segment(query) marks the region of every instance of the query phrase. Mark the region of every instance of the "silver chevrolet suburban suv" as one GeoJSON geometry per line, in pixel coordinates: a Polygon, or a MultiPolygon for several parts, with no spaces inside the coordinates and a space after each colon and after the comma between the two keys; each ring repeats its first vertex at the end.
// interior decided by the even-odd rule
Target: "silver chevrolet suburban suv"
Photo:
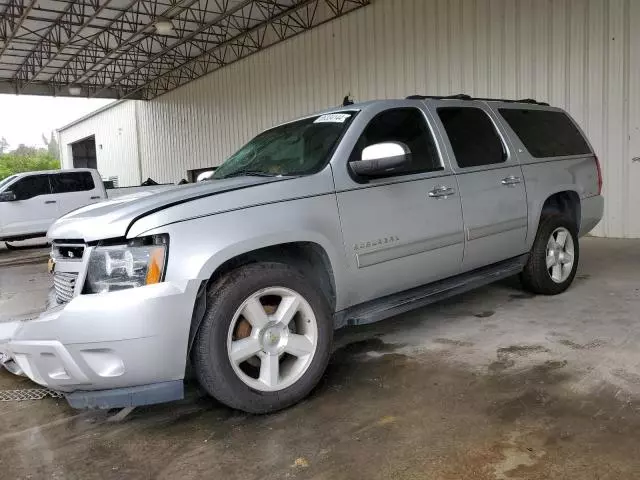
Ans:
{"type": "Polygon", "coordinates": [[[55,301],[38,319],[0,325],[0,356],[6,368],[51,389],[64,392],[72,407],[115,408],[182,399],[184,372],[192,370],[203,389],[224,404],[249,412],[263,413],[285,408],[304,398],[319,381],[330,359],[334,329],[377,321],[518,273],[526,290],[551,296],[565,291],[573,281],[579,261],[579,237],[597,225],[603,213],[599,162],[580,128],[563,110],[530,100],[513,101],[457,97],[414,96],[403,100],[375,101],[336,108],[277,126],[258,135],[219,167],[212,180],[132,200],[118,199],[80,208],[57,221],[50,230],[55,301]]]}

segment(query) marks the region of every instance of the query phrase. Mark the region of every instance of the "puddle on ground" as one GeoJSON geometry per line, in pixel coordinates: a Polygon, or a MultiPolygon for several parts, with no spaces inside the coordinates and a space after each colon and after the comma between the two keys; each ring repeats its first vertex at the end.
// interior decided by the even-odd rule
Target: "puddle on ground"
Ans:
{"type": "Polygon", "coordinates": [[[542,346],[538,345],[513,345],[511,346],[498,348],[497,353],[498,357],[507,355],[526,356],[535,353],[547,353],[550,351],[548,349],[542,346]]]}
{"type": "Polygon", "coordinates": [[[488,311],[484,311],[473,315],[477,318],[487,318],[493,316],[495,313],[495,311],[490,310],[488,311]]]}
{"type": "Polygon", "coordinates": [[[454,346],[463,347],[469,347],[474,346],[474,343],[466,341],[450,339],[446,338],[437,338],[432,341],[435,343],[454,346]]]}
{"type": "Polygon", "coordinates": [[[512,294],[509,295],[509,299],[512,300],[531,299],[536,297],[536,295],[531,293],[525,292],[522,293],[512,294]]]}
{"type": "MultiPolygon", "coordinates": [[[[496,370],[487,376],[452,366],[432,351],[408,357],[395,352],[400,347],[375,338],[347,344],[337,350],[322,382],[309,398],[292,408],[272,415],[249,415],[231,410],[204,396],[191,384],[186,401],[134,410],[129,420],[117,425],[106,423],[106,413],[76,413],[62,402],[44,401],[12,405],[0,411],[0,431],[14,433],[9,438],[0,434],[0,467],[7,478],[119,478],[243,479],[318,478],[322,479],[435,478],[441,479],[550,478],[583,479],[586,471],[594,478],[633,478],[640,469],[640,405],[616,398],[616,391],[603,388],[590,396],[577,395],[566,388],[570,375],[570,364],[556,360],[541,361],[520,371],[496,370]],[[372,357],[370,351],[384,354],[372,357]]],[[[508,346],[504,358],[544,351],[535,346],[508,346]]]]}
{"type": "Polygon", "coordinates": [[[587,350],[597,348],[605,344],[605,342],[601,340],[597,339],[590,342],[586,344],[579,344],[570,340],[566,339],[562,339],[557,342],[561,344],[575,350],[587,350]]]}

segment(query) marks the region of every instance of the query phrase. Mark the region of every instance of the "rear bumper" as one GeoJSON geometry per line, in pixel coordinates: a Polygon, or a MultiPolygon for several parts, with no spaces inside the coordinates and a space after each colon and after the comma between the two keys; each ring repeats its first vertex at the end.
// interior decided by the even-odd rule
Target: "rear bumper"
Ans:
{"type": "Polygon", "coordinates": [[[182,283],[168,282],[135,289],[98,295],[80,295],[64,306],[55,307],[42,314],[37,320],[0,325],[0,357],[4,356],[10,371],[22,373],[40,385],[70,394],[69,401],[73,406],[95,406],[109,408],[116,406],[131,406],[132,401],[140,401],[146,404],[152,399],[163,401],[181,398],[182,392],[177,387],[184,378],[189,330],[199,282],[190,281],[182,283]],[[109,400],[115,400],[116,404],[107,405],[109,400]]]}
{"type": "Polygon", "coordinates": [[[579,236],[583,236],[587,234],[597,226],[603,216],[604,210],[604,198],[599,195],[591,197],[583,198],[581,201],[581,219],[579,236]]]}

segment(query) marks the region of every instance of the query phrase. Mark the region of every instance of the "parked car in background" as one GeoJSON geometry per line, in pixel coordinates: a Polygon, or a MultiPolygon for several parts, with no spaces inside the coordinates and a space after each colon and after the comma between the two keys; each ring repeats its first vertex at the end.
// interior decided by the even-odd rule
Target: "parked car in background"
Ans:
{"type": "Polygon", "coordinates": [[[47,231],[56,219],[83,206],[101,201],[108,198],[98,171],[89,169],[74,169],[70,170],[41,171],[20,173],[9,177],[0,182],[0,241],[15,241],[45,236],[47,231]]]}
{"type": "Polygon", "coordinates": [[[564,292],[574,280],[579,259],[579,238],[598,224],[603,212],[602,182],[598,160],[581,130],[563,110],[533,101],[486,100],[457,97],[417,97],[344,106],[277,126],[258,135],[216,170],[213,179],[132,200],[109,201],[76,210],[57,221],[50,230],[56,304],[36,321],[1,325],[0,356],[11,371],[25,374],[39,384],[64,392],[72,407],[125,407],[181,399],[186,366],[191,364],[202,387],[220,402],[248,412],[263,413],[285,408],[304,398],[319,381],[330,359],[334,328],[377,321],[512,275],[520,274],[524,288],[539,294],[555,295],[564,292]]]}
{"type": "Polygon", "coordinates": [[[202,173],[197,176],[197,178],[196,182],[198,182],[207,181],[212,179],[215,172],[215,170],[211,170],[202,173]]]}
{"type": "Polygon", "coordinates": [[[45,236],[47,231],[56,219],[80,207],[100,202],[107,199],[126,197],[130,200],[168,189],[176,188],[176,184],[156,184],[147,186],[113,187],[106,189],[98,171],[90,169],[71,169],[67,170],[40,171],[20,173],[9,177],[0,182],[0,241],[12,242],[45,236]]]}

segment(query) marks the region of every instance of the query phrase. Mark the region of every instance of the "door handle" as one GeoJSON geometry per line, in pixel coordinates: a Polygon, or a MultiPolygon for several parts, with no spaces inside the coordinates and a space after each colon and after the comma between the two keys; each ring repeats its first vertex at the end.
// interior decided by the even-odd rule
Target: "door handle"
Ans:
{"type": "Polygon", "coordinates": [[[91,196],[90,199],[93,200],[99,199],[102,197],[98,196],[91,196]]]}
{"type": "Polygon", "coordinates": [[[446,198],[454,194],[455,190],[452,187],[443,185],[439,185],[434,189],[428,192],[428,196],[432,198],[446,198]]]}
{"type": "Polygon", "coordinates": [[[44,202],[46,204],[53,204],[57,203],[57,202],[53,200],[49,200],[44,202]]]}
{"type": "Polygon", "coordinates": [[[511,176],[509,176],[501,180],[502,185],[509,186],[514,186],[521,183],[522,181],[521,177],[511,176]]]}

